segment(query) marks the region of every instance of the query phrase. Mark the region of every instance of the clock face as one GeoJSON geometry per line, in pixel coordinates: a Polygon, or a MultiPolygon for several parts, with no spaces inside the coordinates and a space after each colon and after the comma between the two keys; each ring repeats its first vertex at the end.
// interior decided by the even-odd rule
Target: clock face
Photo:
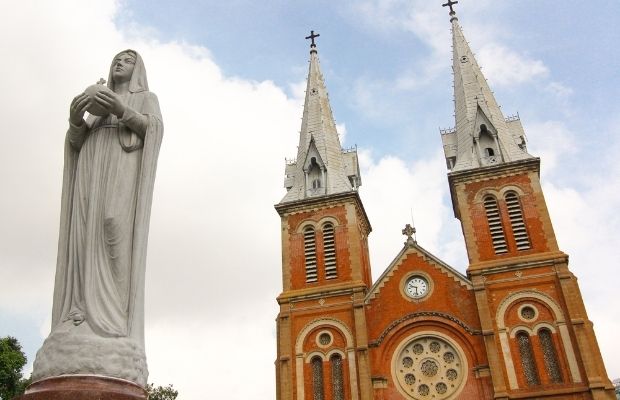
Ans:
{"type": "Polygon", "coordinates": [[[429,287],[428,281],[424,278],[420,276],[413,276],[406,281],[405,287],[405,291],[408,296],[412,298],[417,299],[424,297],[428,293],[429,287]]]}

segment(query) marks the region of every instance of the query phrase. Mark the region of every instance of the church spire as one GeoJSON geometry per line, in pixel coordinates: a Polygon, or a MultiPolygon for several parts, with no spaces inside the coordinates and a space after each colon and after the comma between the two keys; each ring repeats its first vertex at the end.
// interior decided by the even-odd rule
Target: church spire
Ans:
{"type": "Polygon", "coordinates": [[[311,35],[305,38],[311,39],[309,69],[298,151],[296,160],[287,160],[285,172],[285,186],[287,193],[280,203],[300,200],[312,197],[329,195],[353,191],[361,184],[356,149],[343,150],[341,147],[327,92],[321,71],[315,39],[320,35],[311,30],[311,35]]]}
{"type": "Polygon", "coordinates": [[[447,165],[451,172],[499,164],[533,157],[527,153],[524,133],[518,116],[505,118],[464,36],[452,6],[457,3],[450,0],[443,6],[450,6],[450,20],[452,25],[455,119],[456,125],[454,129],[442,130],[442,137],[447,165]]]}

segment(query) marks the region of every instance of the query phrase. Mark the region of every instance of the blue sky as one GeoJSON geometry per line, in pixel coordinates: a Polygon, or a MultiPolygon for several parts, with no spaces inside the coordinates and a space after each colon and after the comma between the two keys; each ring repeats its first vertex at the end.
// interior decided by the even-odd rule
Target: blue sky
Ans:
{"type": "MultiPolygon", "coordinates": [[[[278,310],[275,298],[281,289],[279,219],[273,207],[283,196],[284,157],[295,157],[309,55],[306,37],[311,29],[318,32],[319,57],[344,146],[359,146],[363,185],[359,191],[374,229],[370,237],[373,277],[378,277],[402,247],[400,229],[414,217],[420,244],[463,273],[467,263],[459,224],[452,214],[438,128],[453,127],[450,23],[441,1],[415,0],[305,1],[186,1],[164,2],[95,0],[19,1],[0,0],[7,15],[0,29],[0,82],[4,123],[0,153],[0,181],[7,196],[0,197],[0,261],[3,289],[0,293],[0,337],[11,333],[23,343],[30,361],[48,333],[56,252],[64,133],[70,99],[106,73],[110,58],[121,48],[136,48],[145,60],[151,90],[159,95],[165,124],[165,136],[159,162],[151,224],[147,280],[146,343],[152,382],[175,384],[184,399],[201,399],[203,376],[234,380],[240,354],[252,374],[245,385],[235,385],[225,398],[274,398],[275,318],[278,310]],[[251,235],[260,226],[260,238],[251,235]]],[[[620,168],[615,161],[620,148],[619,56],[620,30],[614,25],[620,10],[619,1],[580,2],[461,0],[456,7],[462,27],[506,116],[519,112],[529,140],[528,150],[542,159],[542,182],[561,250],[569,253],[611,377],[620,377],[620,354],[614,335],[620,328],[615,281],[617,258],[620,197],[620,168]]]]}
{"type": "MultiPolygon", "coordinates": [[[[450,60],[431,59],[433,49],[408,26],[406,13],[415,12],[414,1],[385,1],[387,12],[394,22],[377,21],[362,11],[362,2],[296,1],[294,8],[286,1],[253,2],[249,1],[200,1],[153,2],[127,1],[122,3],[133,20],[156,30],[155,36],[163,40],[176,40],[205,45],[211,52],[215,61],[227,74],[250,80],[271,80],[283,88],[305,77],[304,37],[313,29],[322,35],[318,40],[323,69],[332,95],[332,105],[337,118],[346,122],[350,132],[355,132],[355,143],[384,152],[394,152],[394,141],[406,146],[414,138],[417,146],[425,146],[424,133],[437,143],[436,127],[452,125],[451,103],[444,100],[451,95],[450,60]],[[368,116],[356,106],[357,85],[388,81],[395,76],[414,75],[429,62],[439,62],[437,73],[417,90],[389,90],[376,94],[375,102],[392,111],[391,118],[368,116]],[[421,118],[432,109],[434,116],[421,118]],[[388,141],[376,139],[390,135],[388,141]],[[412,127],[419,132],[411,136],[412,127]]],[[[609,16],[620,14],[618,1],[603,1],[595,4],[579,1],[557,2],[532,0],[513,2],[484,2],[474,8],[466,1],[455,6],[467,33],[469,28],[483,31],[487,25],[494,39],[531,59],[542,60],[549,71],[548,78],[571,88],[588,101],[571,98],[575,107],[570,110],[578,114],[569,123],[585,130],[591,123],[587,115],[614,112],[614,103],[607,100],[614,95],[615,84],[601,77],[617,78],[618,57],[613,50],[620,36],[609,16]]],[[[550,97],[538,80],[529,85],[504,85],[508,91],[498,95],[507,113],[520,111],[533,120],[564,114],[563,104],[551,104],[545,109],[530,105],[532,96],[550,97]]],[[[446,20],[442,30],[449,32],[445,8],[436,7],[436,14],[446,20]]],[[[479,41],[471,45],[480,48],[486,43],[479,41]]],[[[117,19],[121,25],[126,17],[117,19]]]]}

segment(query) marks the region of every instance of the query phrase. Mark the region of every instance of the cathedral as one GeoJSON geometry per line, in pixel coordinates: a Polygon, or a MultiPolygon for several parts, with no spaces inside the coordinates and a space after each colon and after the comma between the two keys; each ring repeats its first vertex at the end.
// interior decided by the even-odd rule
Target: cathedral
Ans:
{"type": "Polygon", "coordinates": [[[441,132],[454,214],[460,222],[469,258],[465,276],[416,243],[413,227],[407,225],[403,231],[407,238],[403,248],[376,281],[372,282],[368,243],[371,226],[357,188],[362,184],[356,149],[342,149],[335,126],[312,32],[307,87],[297,157],[285,164],[285,196],[275,207],[281,219],[283,291],[278,295],[276,378],[278,400],[497,399],[615,399],[613,387],[608,378],[592,325],[587,315],[576,278],[568,268],[568,257],[558,246],[540,183],[540,159],[529,153],[520,119],[504,116],[463,34],[450,0],[450,20],[452,24],[455,127],[441,132]]]}

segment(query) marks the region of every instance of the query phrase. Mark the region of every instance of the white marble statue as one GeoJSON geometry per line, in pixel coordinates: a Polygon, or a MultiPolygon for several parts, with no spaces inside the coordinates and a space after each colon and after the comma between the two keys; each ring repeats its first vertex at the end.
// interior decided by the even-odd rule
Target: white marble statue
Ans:
{"type": "Polygon", "coordinates": [[[157,97],[149,91],[144,64],[139,54],[132,50],[125,50],[114,57],[109,73],[108,88],[91,89],[75,97],[70,106],[70,125],[66,136],[59,244],[54,292],[51,333],[38,353],[34,366],[33,377],[34,381],[49,377],[70,374],[93,374],[126,379],[145,386],[148,374],[144,349],[144,296],[145,262],[152,195],[158,154],[163,132],[163,125],[157,97]],[[84,121],[85,111],[92,114],[84,121]]]}

